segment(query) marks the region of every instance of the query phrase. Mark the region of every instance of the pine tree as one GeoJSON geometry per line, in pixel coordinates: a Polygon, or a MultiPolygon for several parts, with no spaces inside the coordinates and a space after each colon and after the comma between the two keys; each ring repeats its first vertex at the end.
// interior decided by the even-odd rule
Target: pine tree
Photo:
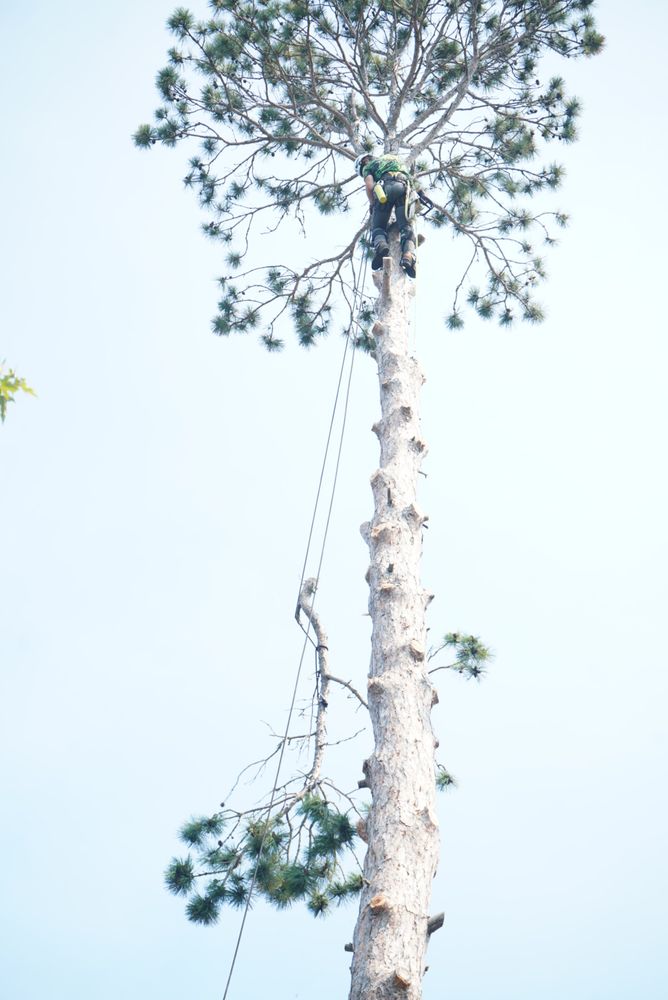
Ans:
{"type": "Polygon", "coordinates": [[[34,391],[27,383],[25,379],[19,376],[11,369],[5,370],[4,362],[0,364],[0,422],[4,423],[6,416],[8,404],[15,401],[15,397],[18,392],[23,392],[30,395],[35,395],[34,391]]]}
{"type": "MultiPolygon", "coordinates": [[[[398,268],[398,236],[391,236],[392,258],[376,276],[377,299],[359,302],[354,254],[367,243],[366,201],[352,163],[363,152],[377,150],[399,154],[435,204],[425,223],[432,232],[429,252],[454,237],[463,257],[445,322],[451,330],[463,326],[465,309],[506,326],[518,318],[535,324],[543,315],[534,293],[546,273],[542,253],[567,220],[562,212],[542,205],[542,193],[558,188],[564,171],[546,158],[550,144],[574,141],[580,106],[559,76],[545,76],[545,64],[598,53],[604,44],[592,17],[593,0],[377,0],[210,0],[207,20],[179,7],[167,22],[176,42],[156,80],[162,99],[153,124],[142,125],[133,137],[139,147],[196,143],[185,179],[207,214],[203,232],[225,247],[225,267],[213,329],[219,336],[256,331],[268,350],[279,350],[290,326],[306,348],[341,322],[376,360],[382,414],[374,429],[380,441],[380,465],[372,477],[374,515],[362,528],[370,553],[369,581],[372,646],[367,702],[351,685],[331,675],[308,587],[299,602],[319,637],[319,694],[313,767],[298,789],[285,787],[271,808],[243,814],[228,809],[187,823],[180,836],[197,855],[175,860],[166,873],[169,888],[188,897],[188,916],[199,923],[213,923],[222,904],[245,905],[253,892],[282,907],[302,898],[316,916],[334,902],[359,893],[360,909],[354,937],[350,1000],[420,997],[429,932],[430,889],[439,851],[434,789],[453,783],[447,771],[435,763],[430,711],[437,698],[426,640],[426,610],[431,598],[421,586],[419,564],[426,516],[417,503],[417,479],[426,448],[419,422],[420,367],[408,351],[409,307],[416,285],[398,268]],[[369,813],[352,824],[350,803],[335,798],[321,775],[327,700],[322,689],[333,681],[346,685],[369,710],[375,745],[360,784],[372,792],[369,813]],[[313,228],[313,209],[318,211],[319,257],[307,241],[303,262],[268,259],[259,233],[313,228]],[[343,213],[350,215],[349,239],[342,248],[326,241],[327,225],[343,213]],[[342,868],[358,833],[367,846],[363,873],[342,868]],[[203,893],[195,890],[196,877],[208,877],[203,893]]],[[[479,677],[490,654],[476,637],[449,633],[437,649],[453,648],[455,672],[479,677]]]]}

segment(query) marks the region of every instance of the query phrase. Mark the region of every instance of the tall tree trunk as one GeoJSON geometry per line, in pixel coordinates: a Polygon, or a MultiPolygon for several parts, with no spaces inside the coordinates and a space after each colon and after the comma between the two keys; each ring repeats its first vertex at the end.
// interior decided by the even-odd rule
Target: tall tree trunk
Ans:
{"type": "Polygon", "coordinates": [[[387,260],[379,282],[378,320],[374,328],[382,418],[374,427],[380,442],[380,466],[371,479],[374,501],[374,520],[361,526],[370,551],[369,606],[372,623],[372,649],[368,699],[375,741],[374,752],[364,766],[373,801],[367,823],[368,846],[359,915],[355,931],[350,1000],[419,1000],[422,990],[431,886],[437,865],[439,841],[435,804],[434,738],[430,718],[433,689],[426,672],[426,607],[431,599],[419,582],[424,515],[417,505],[417,478],[426,447],[420,435],[418,402],[424,378],[417,362],[409,353],[410,311],[415,286],[397,266],[398,240],[391,239],[393,261],[387,260]]]}

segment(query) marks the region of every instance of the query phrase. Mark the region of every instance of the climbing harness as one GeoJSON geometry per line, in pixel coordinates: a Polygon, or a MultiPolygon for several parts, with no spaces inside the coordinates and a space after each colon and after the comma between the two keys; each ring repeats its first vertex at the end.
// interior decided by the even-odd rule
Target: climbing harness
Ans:
{"type": "Polygon", "coordinates": [[[374,251],[371,267],[375,271],[382,269],[384,259],[390,254],[386,229],[392,207],[396,208],[398,222],[400,226],[401,246],[400,266],[409,277],[416,278],[416,241],[412,221],[421,210],[424,203],[412,180],[411,176],[400,158],[394,154],[389,153],[374,157],[369,154],[357,157],[356,168],[363,178],[373,177],[373,199],[377,206],[388,206],[389,211],[378,215],[372,205],[372,225],[371,240],[374,251]],[[388,199],[392,199],[392,205],[388,205],[388,199]]]}

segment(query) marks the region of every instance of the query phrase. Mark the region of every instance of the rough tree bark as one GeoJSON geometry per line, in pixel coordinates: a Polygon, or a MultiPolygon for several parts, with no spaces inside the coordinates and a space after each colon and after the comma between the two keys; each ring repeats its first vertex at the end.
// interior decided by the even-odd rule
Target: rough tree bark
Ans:
{"type": "Polygon", "coordinates": [[[409,350],[410,307],[416,287],[397,266],[397,234],[391,240],[392,253],[379,277],[378,319],[373,330],[380,389],[381,419],[373,428],[380,441],[380,465],[371,478],[374,501],[374,519],[360,528],[370,550],[369,607],[372,623],[372,652],[367,694],[375,741],[374,752],[363,767],[373,798],[367,823],[368,843],[359,916],[355,930],[350,1000],[417,1000],[421,997],[432,881],[437,865],[439,841],[435,802],[434,739],[430,716],[434,693],[426,671],[426,609],[432,597],[421,587],[420,568],[424,516],[417,503],[417,479],[426,447],[420,433],[419,394],[425,377],[409,350]]]}

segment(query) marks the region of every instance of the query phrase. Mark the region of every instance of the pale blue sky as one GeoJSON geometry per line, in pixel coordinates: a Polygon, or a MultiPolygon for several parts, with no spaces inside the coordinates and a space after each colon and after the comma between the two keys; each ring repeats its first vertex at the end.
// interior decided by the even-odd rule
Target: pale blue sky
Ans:
{"type": "MultiPolygon", "coordinates": [[[[240,767],[270,745],[263,722],[282,728],[302,638],[292,618],[317,475],[342,346],[337,336],[308,354],[294,347],[270,357],[251,340],[219,341],[208,332],[216,298],[217,249],[202,239],[194,198],[181,188],[185,151],[135,151],[129,135],[157,104],[152,83],[170,40],[162,27],[172,7],[157,0],[100,5],[38,2],[2,11],[4,126],[0,355],[31,381],[40,398],[18,400],[0,431],[0,737],[2,745],[0,1000],[220,1000],[239,918],[231,912],[212,930],[193,927],[160,884],[182,820],[215,808],[240,767]]],[[[446,927],[433,938],[424,1000],[658,1000],[668,994],[666,948],[666,566],[668,562],[664,286],[666,213],[663,187],[666,8],[662,2],[604,0],[598,14],[609,48],[595,60],[562,67],[569,85],[585,102],[580,144],[563,151],[569,173],[560,200],[573,222],[550,260],[544,326],[503,331],[474,321],[457,334],[443,328],[451,252],[447,234],[432,235],[422,251],[417,343],[426,372],[423,429],[430,446],[422,497],[430,520],[424,581],[437,595],[430,621],[435,634],[454,628],[479,633],[496,651],[495,664],[481,687],[445,677],[435,718],[443,758],[461,786],[442,800],[443,852],[432,909],[446,911],[446,927]]],[[[368,661],[364,546],[357,527],[370,514],[377,390],[368,360],[356,365],[348,436],[319,601],[337,672],[363,683],[368,661]]],[[[347,954],[356,908],[352,906],[325,920],[256,908],[249,920],[230,998],[339,999],[347,994],[347,954]]],[[[343,783],[354,786],[366,746],[362,738],[335,758],[343,783]]]]}

